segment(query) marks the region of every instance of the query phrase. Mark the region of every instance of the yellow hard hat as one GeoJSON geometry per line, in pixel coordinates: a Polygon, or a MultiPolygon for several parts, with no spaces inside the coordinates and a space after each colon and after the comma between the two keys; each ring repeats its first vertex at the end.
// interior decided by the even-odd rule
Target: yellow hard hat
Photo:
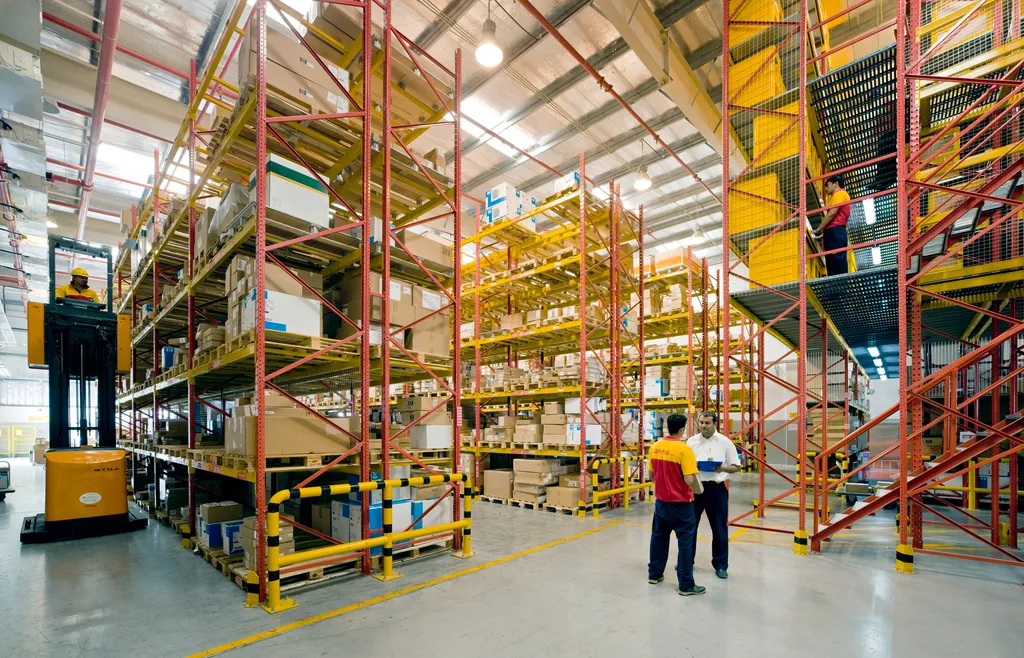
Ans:
{"type": "Polygon", "coordinates": [[[80,276],[88,278],[89,276],[88,272],[83,268],[77,267],[72,270],[71,274],[74,278],[74,276],[80,276]]]}

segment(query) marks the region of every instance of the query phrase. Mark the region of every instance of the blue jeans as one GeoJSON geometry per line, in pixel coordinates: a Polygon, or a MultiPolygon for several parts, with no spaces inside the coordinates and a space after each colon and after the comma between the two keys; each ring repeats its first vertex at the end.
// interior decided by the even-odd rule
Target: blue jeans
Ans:
{"type": "MultiPolygon", "coordinates": [[[[712,549],[712,565],[715,570],[728,570],[728,526],[729,494],[727,486],[723,483],[709,482],[704,482],[704,493],[695,496],[694,504],[695,528],[699,526],[702,515],[706,515],[713,534],[712,549]]],[[[696,533],[694,533],[693,544],[694,557],[696,554],[696,533]]]]}
{"type": "Polygon", "coordinates": [[[695,586],[693,575],[693,542],[696,531],[693,503],[667,502],[656,500],[650,545],[650,561],[648,567],[649,578],[654,579],[661,577],[664,573],[668,558],[670,537],[673,531],[676,535],[678,552],[676,569],[679,589],[686,590],[695,586]]]}
{"type": "MultiPolygon", "coordinates": [[[[848,246],[847,226],[845,226],[827,228],[823,234],[823,250],[828,251],[844,248],[848,246]]],[[[824,256],[828,276],[848,273],[848,252],[845,251],[824,256]]]]}

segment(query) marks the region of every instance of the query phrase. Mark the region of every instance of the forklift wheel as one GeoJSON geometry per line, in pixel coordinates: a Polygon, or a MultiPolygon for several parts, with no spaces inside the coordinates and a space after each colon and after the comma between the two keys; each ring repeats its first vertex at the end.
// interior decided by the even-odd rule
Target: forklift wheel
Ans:
{"type": "Polygon", "coordinates": [[[3,493],[1,494],[0,495],[0,502],[4,501],[6,497],[6,495],[7,494],[3,493]]]}

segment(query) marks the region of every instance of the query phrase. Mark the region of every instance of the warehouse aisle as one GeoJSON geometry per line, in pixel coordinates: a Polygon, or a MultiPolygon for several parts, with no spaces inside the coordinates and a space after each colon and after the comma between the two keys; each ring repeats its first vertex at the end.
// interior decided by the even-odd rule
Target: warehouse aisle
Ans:
{"type": "Polygon", "coordinates": [[[1020,600],[1019,571],[958,561],[927,562],[914,577],[899,575],[891,568],[891,547],[840,545],[822,556],[793,556],[785,537],[745,531],[733,536],[731,580],[717,581],[708,564],[708,541],[699,542],[697,580],[709,588],[705,597],[686,599],[676,596],[670,579],[658,587],[646,584],[645,570],[650,508],[644,505],[584,520],[484,503],[475,506],[474,548],[479,555],[468,562],[444,556],[399,565],[404,577],[387,584],[361,577],[298,592],[299,608],[274,616],[241,607],[242,593],[197,557],[176,547],[176,537],[166,528],[152,527],[138,533],[48,546],[20,547],[17,531],[20,518],[42,504],[43,471],[21,459],[14,464],[17,493],[0,506],[0,581],[8,595],[0,599],[0,614],[5,627],[25,630],[6,634],[6,655],[59,656],[180,656],[203,651],[287,625],[292,629],[228,652],[240,656],[329,655],[343,646],[346,654],[376,656],[450,651],[489,656],[544,655],[572,650],[591,656],[673,656],[713,652],[717,656],[819,656],[827,638],[830,657],[949,655],[959,651],[990,657],[1017,655],[1021,635],[985,612],[1020,600]],[[462,575],[382,601],[372,600],[387,593],[402,592],[453,573],[462,575]],[[1006,584],[992,591],[992,578],[1006,584]],[[319,615],[324,621],[302,623],[319,615]]]}

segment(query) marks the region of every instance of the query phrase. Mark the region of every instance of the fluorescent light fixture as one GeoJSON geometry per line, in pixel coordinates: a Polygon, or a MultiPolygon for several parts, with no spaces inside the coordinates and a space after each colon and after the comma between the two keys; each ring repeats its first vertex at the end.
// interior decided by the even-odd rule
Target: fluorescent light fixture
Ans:
{"type": "Polygon", "coordinates": [[[47,219],[46,221],[46,225],[48,229],[53,229],[58,228],[58,224],[54,221],[51,219],[47,219]]]}
{"type": "Polygon", "coordinates": [[[868,198],[863,201],[863,207],[865,218],[865,222],[869,225],[876,223],[876,214],[874,198],[873,198],[868,198]]]}
{"type": "Polygon", "coordinates": [[[874,265],[881,265],[881,251],[879,246],[875,246],[871,248],[872,261],[874,265]]]}
{"type": "Polygon", "coordinates": [[[880,353],[877,347],[873,346],[869,346],[867,349],[868,352],[871,356],[876,358],[880,356],[880,353]]]}
{"type": "Polygon", "coordinates": [[[885,375],[885,368],[883,367],[877,368],[878,375],[885,375]]]}
{"type": "Polygon", "coordinates": [[[872,360],[874,361],[873,362],[876,367],[883,367],[883,362],[880,358],[876,358],[872,360]]]}
{"type": "Polygon", "coordinates": [[[888,379],[888,378],[884,373],[880,375],[880,380],[883,381],[887,381],[888,379]]]}

